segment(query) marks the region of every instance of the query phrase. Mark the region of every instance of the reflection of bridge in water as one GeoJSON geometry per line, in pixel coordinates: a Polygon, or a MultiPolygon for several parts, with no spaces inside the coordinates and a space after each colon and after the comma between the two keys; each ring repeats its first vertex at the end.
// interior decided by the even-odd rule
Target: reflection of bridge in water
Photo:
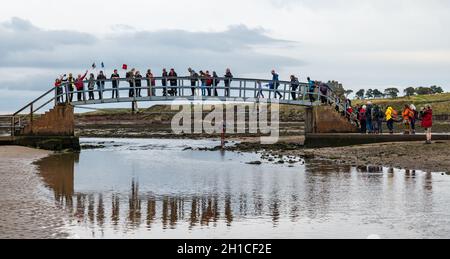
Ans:
{"type": "MultiPolygon", "coordinates": [[[[386,175],[381,167],[359,167],[357,174],[352,173],[352,167],[337,167],[331,164],[312,164],[306,167],[306,176],[295,175],[291,181],[292,185],[287,190],[280,186],[275,175],[267,193],[256,190],[228,191],[222,192],[218,191],[196,194],[159,194],[141,190],[137,180],[132,179],[128,191],[119,193],[113,192],[78,192],[75,187],[74,176],[74,166],[78,159],[77,154],[67,154],[49,157],[38,163],[45,184],[52,190],[57,204],[69,212],[76,224],[96,229],[111,228],[125,233],[138,229],[176,229],[185,226],[193,230],[206,227],[216,228],[229,227],[250,220],[262,220],[276,228],[283,221],[296,222],[303,219],[318,220],[325,220],[335,213],[334,195],[342,196],[341,189],[335,194],[332,188],[341,182],[340,178],[330,177],[329,173],[340,175],[344,178],[351,177],[364,186],[363,191],[369,186],[386,186],[392,188],[401,184],[409,185],[418,184],[411,181],[416,175],[414,171],[406,171],[404,183],[394,180],[394,170],[390,169],[386,175]]],[[[424,192],[423,203],[430,205],[427,197],[432,193],[431,174],[426,174],[423,183],[424,192]]],[[[359,197],[364,200],[368,199],[376,206],[381,206],[380,201],[376,202],[369,197],[359,197]]],[[[225,186],[225,190],[230,188],[225,186]]]]}

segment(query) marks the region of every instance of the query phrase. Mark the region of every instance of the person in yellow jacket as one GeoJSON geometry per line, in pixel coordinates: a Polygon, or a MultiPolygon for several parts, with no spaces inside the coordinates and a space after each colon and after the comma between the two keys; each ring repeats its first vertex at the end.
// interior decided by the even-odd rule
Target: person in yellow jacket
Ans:
{"type": "Polygon", "coordinates": [[[386,111],[385,114],[386,116],[387,126],[391,135],[392,134],[394,133],[394,120],[397,115],[397,113],[393,108],[389,106],[386,111]]]}

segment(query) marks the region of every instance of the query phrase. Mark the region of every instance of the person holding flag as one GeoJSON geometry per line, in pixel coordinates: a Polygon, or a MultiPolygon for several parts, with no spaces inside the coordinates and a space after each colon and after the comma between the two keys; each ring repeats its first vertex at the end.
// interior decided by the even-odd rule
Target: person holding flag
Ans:
{"type": "Polygon", "coordinates": [[[77,101],[83,101],[81,100],[85,98],[81,97],[83,96],[84,86],[84,80],[86,77],[88,73],[88,71],[87,69],[85,73],[82,77],[81,74],[79,74],[75,82],[75,84],[77,91],[77,101]]]}

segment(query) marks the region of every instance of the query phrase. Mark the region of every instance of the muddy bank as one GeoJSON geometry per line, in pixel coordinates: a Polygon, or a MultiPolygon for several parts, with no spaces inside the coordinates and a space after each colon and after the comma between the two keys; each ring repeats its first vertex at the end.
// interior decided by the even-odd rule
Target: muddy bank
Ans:
{"type": "Polygon", "coordinates": [[[309,149],[303,149],[301,146],[294,143],[279,143],[275,145],[261,145],[258,143],[245,142],[229,148],[230,151],[255,152],[263,151],[263,159],[268,157],[291,156],[301,157],[310,160],[322,160],[342,165],[357,166],[379,166],[390,167],[414,170],[420,170],[428,172],[443,172],[450,173],[450,141],[436,141],[431,145],[427,145],[422,142],[411,142],[391,143],[360,145],[356,146],[333,148],[309,149]]]}
{"type": "Polygon", "coordinates": [[[22,147],[10,146],[0,146],[0,239],[22,239],[27,238],[37,239],[60,238],[68,237],[62,229],[64,225],[62,213],[49,198],[50,193],[43,187],[42,182],[37,172],[37,167],[32,163],[47,156],[51,153],[45,151],[22,147]]]}

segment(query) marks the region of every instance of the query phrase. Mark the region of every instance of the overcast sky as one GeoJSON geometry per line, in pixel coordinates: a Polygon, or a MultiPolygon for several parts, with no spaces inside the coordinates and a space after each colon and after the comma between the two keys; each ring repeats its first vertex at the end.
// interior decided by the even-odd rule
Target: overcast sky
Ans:
{"type": "Polygon", "coordinates": [[[143,70],[151,67],[155,72],[164,67],[173,67],[182,75],[188,66],[200,69],[217,70],[221,75],[226,67],[231,67],[236,76],[255,76],[269,78],[271,69],[276,68],[284,79],[295,73],[303,82],[308,75],[319,80],[339,80],[345,87],[355,89],[438,85],[450,91],[450,1],[446,0],[229,0],[150,0],[107,1],[83,0],[17,0],[4,2],[0,11],[0,112],[11,111],[22,105],[23,97],[18,97],[23,93],[31,97],[50,87],[56,75],[67,72],[79,73],[95,62],[105,62],[107,72],[125,63],[143,70]]]}

